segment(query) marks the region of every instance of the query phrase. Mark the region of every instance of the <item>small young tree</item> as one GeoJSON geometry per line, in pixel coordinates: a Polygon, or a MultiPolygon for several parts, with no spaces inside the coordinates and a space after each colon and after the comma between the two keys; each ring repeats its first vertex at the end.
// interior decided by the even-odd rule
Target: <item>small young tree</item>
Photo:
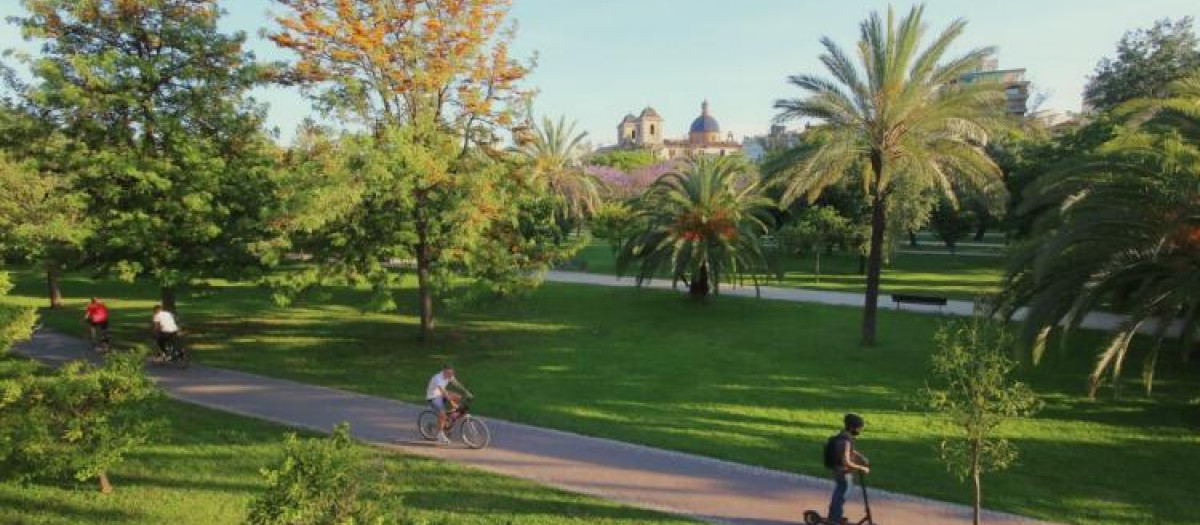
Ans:
{"type": "Polygon", "coordinates": [[[125,354],[110,357],[102,368],[83,361],[72,362],[49,374],[31,372],[0,380],[0,390],[6,394],[0,400],[0,417],[5,423],[0,429],[0,463],[6,472],[34,475],[51,475],[72,474],[80,481],[96,479],[103,493],[113,491],[107,472],[123,460],[124,455],[147,440],[154,423],[146,418],[142,409],[144,402],[156,395],[157,389],[143,372],[141,355],[125,354]]]}
{"type": "Polygon", "coordinates": [[[969,234],[973,223],[972,212],[955,204],[944,197],[933,211],[930,223],[935,233],[943,242],[952,254],[956,253],[957,243],[969,234]]]}
{"type": "Polygon", "coordinates": [[[1000,323],[980,317],[967,321],[953,323],[943,327],[935,337],[936,349],[932,357],[932,383],[921,390],[920,397],[926,408],[950,420],[954,430],[941,441],[939,447],[940,456],[950,470],[964,480],[970,478],[974,488],[974,524],[979,525],[982,502],[982,474],[1007,469],[1017,458],[1017,448],[1006,439],[996,437],[997,430],[1006,420],[1030,416],[1040,408],[1041,402],[1029,386],[1010,377],[1017,363],[1007,357],[1011,341],[1000,323]]]}
{"type": "Polygon", "coordinates": [[[336,426],[331,437],[320,439],[301,439],[294,434],[287,434],[283,446],[283,458],[273,466],[260,470],[267,483],[267,492],[251,503],[246,522],[252,525],[307,525],[346,524],[363,525],[384,523],[376,508],[360,499],[364,478],[362,455],[350,435],[350,427],[346,422],[336,426]]]}
{"type": "Polygon", "coordinates": [[[822,251],[831,253],[834,244],[843,243],[852,228],[849,219],[839,215],[835,208],[823,206],[816,206],[805,209],[800,215],[796,224],[780,231],[780,240],[788,250],[797,253],[813,252],[815,259],[814,271],[817,283],[820,283],[822,251]]]}
{"type": "Polygon", "coordinates": [[[615,257],[625,240],[635,235],[643,226],[642,219],[631,206],[622,202],[607,202],[601,204],[592,216],[590,223],[590,232],[594,237],[606,240],[609,244],[615,257]]]}

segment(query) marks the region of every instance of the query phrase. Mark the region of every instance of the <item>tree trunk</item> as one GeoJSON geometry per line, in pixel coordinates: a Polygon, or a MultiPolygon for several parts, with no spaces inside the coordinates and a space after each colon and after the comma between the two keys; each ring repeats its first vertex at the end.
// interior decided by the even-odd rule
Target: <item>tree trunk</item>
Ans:
{"type": "Polygon", "coordinates": [[[59,280],[59,272],[57,266],[52,260],[46,263],[46,271],[50,308],[57,309],[62,307],[62,295],[59,280]]]}
{"type": "Polygon", "coordinates": [[[859,275],[866,275],[866,264],[867,258],[860,253],[858,260],[859,260],[858,268],[857,273],[859,275]]]}
{"type": "Polygon", "coordinates": [[[697,276],[693,278],[689,286],[689,296],[694,299],[702,299],[706,298],[709,292],[709,278],[707,264],[701,266],[697,276]]]}
{"type": "Polygon", "coordinates": [[[972,476],[974,488],[973,523],[973,525],[980,525],[982,502],[981,475],[978,455],[979,455],[978,445],[975,445],[973,453],[972,476]]]}
{"type": "Polygon", "coordinates": [[[176,299],[175,288],[171,286],[161,286],[160,291],[160,297],[161,305],[163,309],[172,313],[173,314],[177,314],[177,303],[176,299]]]}
{"type": "Polygon", "coordinates": [[[821,275],[820,265],[821,255],[820,250],[816,250],[815,257],[815,273],[816,283],[819,284],[821,275]]]}
{"type": "Polygon", "coordinates": [[[974,241],[979,242],[983,241],[986,233],[988,229],[987,222],[987,218],[981,218],[974,236],[974,241]]]}
{"type": "Polygon", "coordinates": [[[105,471],[101,471],[98,475],[98,479],[100,487],[100,491],[105,494],[110,494],[113,490],[109,480],[105,471]]]}
{"type": "Polygon", "coordinates": [[[883,243],[886,224],[885,219],[885,197],[877,187],[872,207],[870,249],[867,263],[866,290],[862,324],[861,344],[865,346],[874,346],[876,342],[877,314],[883,252],[883,243]]]}
{"type": "MultiPolygon", "coordinates": [[[[434,319],[431,274],[430,264],[426,255],[419,255],[417,264],[419,305],[420,319],[420,339],[427,342],[432,336],[435,326],[434,319]]],[[[424,252],[424,247],[419,251],[424,252]]]]}
{"type": "Polygon", "coordinates": [[[914,248],[919,247],[918,238],[917,240],[916,232],[912,230],[909,230],[908,233],[909,238],[910,246],[914,248]]]}

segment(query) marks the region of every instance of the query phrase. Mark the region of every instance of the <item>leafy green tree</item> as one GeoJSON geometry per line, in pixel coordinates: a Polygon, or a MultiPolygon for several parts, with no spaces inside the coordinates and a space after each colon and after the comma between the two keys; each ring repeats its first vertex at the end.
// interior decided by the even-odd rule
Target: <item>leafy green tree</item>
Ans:
{"type": "Polygon", "coordinates": [[[642,218],[632,206],[623,202],[605,202],[598,207],[590,222],[590,233],[595,237],[606,240],[611,246],[614,256],[618,253],[622,244],[644,228],[642,218]]]}
{"type": "Polygon", "coordinates": [[[533,138],[519,148],[532,165],[530,172],[533,178],[533,184],[542,186],[557,197],[559,205],[556,214],[564,220],[582,220],[594,212],[600,202],[599,183],[594,176],[584,170],[581,160],[581,146],[588,133],[575,131],[575,122],[567,124],[563,116],[557,122],[545,117],[540,126],[535,126],[533,138]]]}
{"type": "MultiPolygon", "coordinates": [[[[893,259],[903,236],[919,231],[929,225],[934,210],[944,195],[939,191],[926,187],[923,181],[913,178],[902,178],[894,182],[887,202],[886,223],[884,234],[883,264],[888,266],[893,259]]],[[[862,247],[864,253],[869,254],[870,245],[862,247]]]]}
{"type": "Polygon", "coordinates": [[[61,307],[62,295],[58,278],[63,260],[74,257],[91,231],[85,214],[86,206],[82,195],[70,188],[65,177],[37,172],[31,162],[14,162],[0,150],[0,246],[5,254],[41,263],[46,272],[50,308],[61,307]]]}
{"type": "Polygon", "coordinates": [[[128,279],[148,275],[161,285],[164,306],[174,310],[175,289],[200,273],[241,275],[256,267],[259,256],[252,251],[265,232],[257,212],[271,196],[271,141],[260,132],[262,112],[245,94],[263,78],[264,71],[242,47],[246,36],[222,34],[216,26],[221,13],[215,0],[126,0],[120,1],[24,0],[27,15],[17,19],[25,37],[42,43],[42,54],[32,65],[37,80],[26,96],[74,144],[73,185],[86,194],[90,215],[105,234],[91,237],[86,247],[90,261],[98,270],[128,279]]]}
{"type": "Polygon", "coordinates": [[[970,479],[973,486],[974,525],[979,525],[982,505],[982,474],[1007,469],[1017,460],[1017,449],[1011,442],[997,435],[1003,424],[1012,419],[1031,416],[1041,408],[1041,401],[1027,385],[1011,378],[1011,374],[1017,365],[1006,356],[1011,352],[1011,342],[1000,323],[977,317],[969,321],[956,323],[943,327],[936,336],[936,349],[931,359],[932,382],[919,393],[924,407],[948,419],[956,431],[940,441],[940,456],[950,470],[963,479],[970,479]]]}
{"type": "Polygon", "coordinates": [[[136,354],[122,354],[109,357],[102,368],[85,361],[75,361],[47,374],[28,372],[0,380],[0,417],[5,423],[0,429],[0,463],[6,467],[3,471],[15,474],[48,475],[70,474],[80,481],[97,480],[102,493],[112,492],[112,485],[106,473],[120,463],[126,454],[147,440],[154,425],[145,412],[146,401],[156,396],[158,391],[142,369],[143,356],[136,354]]]}
{"type": "Polygon", "coordinates": [[[1115,58],[1105,58],[1100,61],[1085,87],[1084,99],[1097,110],[1108,111],[1124,102],[1139,98],[1161,98],[1167,95],[1171,83],[1187,76],[1200,68],[1200,45],[1193,28],[1194,19],[1190,16],[1174,21],[1167,19],[1158,20],[1151,28],[1126,32],[1117,45],[1115,58]]]}
{"type": "Polygon", "coordinates": [[[4,256],[31,262],[45,269],[51,309],[61,307],[62,295],[58,277],[63,267],[78,263],[82,246],[91,232],[83,194],[74,189],[72,166],[80,164],[73,143],[65,137],[24,97],[28,87],[16,80],[15,75],[4,81],[14,95],[0,99],[0,250],[4,256]]]}
{"type": "Polygon", "coordinates": [[[816,282],[820,283],[821,271],[820,263],[822,252],[832,253],[833,247],[840,243],[844,244],[853,229],[850,221],[840,215],[832,207],[817,206],[806,209],[797,219],[795,224],[779,231],[780,242],[790,251],[797,253],[813,253],[815,258],[814,272],[816,277],[816,282]]]}
{"type": "Polygon", "coordinates": [[[867,285],[862,326],[862,344],[875,344],[879,288],[887,220],[887,203],[897,180],[914,178],[920,187],[951,192],[951,184],[985,186],[1001,179],[999,170],[982,148],[993,131],[1007,122],[1003,114],[1004,93],[998,83],[958,83],[962,76],[981,67],[984,59],[995,52],[992,48],[976,49],[944,62],[943,56],[965,29],[965,20],[955,20],[924,48],[920,48],[925,32],[922,6],[916,6],[898,21],[890,8],[885,18],[875,12],[862,23],[858,53],[861,68],[830,38],[821,39],[827,51],[821,58],[835,80],[805,74],[792,76],[789,81],[808,96],[776,101],[780,121],[806,118],[819,119],[828,138],[782,174],[787,186],[784,203],[803,195],[813,201],[823,189],[859,172],[871,203],[870,251],[867,262],[867,285]]]}
{"type": "Polygon", "coordinates": [[[377,508],[362,497],[368,476],[363,464],[363,454],[350,435],[350,427],[346,422],[335,427],[333,434],[327,438],[315,439],[302,439],[293,433],[287,434],[283,445],[283,457],[261,471],[268,487],[266,491],[251,503],[246,523],[252,525],[323,525],[330,524],[363,525],[380,524],[384,522],[377,508]]]}
{"type": "Polygon", "coordinates": [[[652,151],[640,149],[614,149],[589,156],[586,160],[587,164],[615,168],[625,172],[631,172],[638,169],[652,166],[660,162],[652,151]]]}
{"type": "Polygon", "coordinates": [[[745,162],[733,157],[701,156],[684,163],[681,170],[662,176],[636,204],[645,221],[645,229],[626,241],[617,258],[617,274],[624,275],[635,265],[638,284],[667,272],[673,280],[687,283],[691,298],[705,298],[725,280],[749,275],[753,277],[770,263],[761,247],[761,236],[765,234],[774,218],[769,214],[774,202],[764,196],[761,183],[745,162]]]}
{"type": "Polygon", "coordinates": [[[968,210],[946,199],[942,199],[940,203],[933,210],[930,223],[934,232],[945,244],[952,254],[956,252],[957,243],[968,235],[972,227],[973,214],[968,210]]]}
{"type": "Polygon", "coordinates": [[[1133,101],[1122,106],[1117,115],[1126,128],[1095,153],[1080,153],[1029,185],[1021,212],[1037,214],[1031,238],[1017,248],[1006,276],[1003,311],[1009,314],[1026,305],[1025,336],[1035,364],[1041,360],[1049,333],[1062,323],[1064,331],[1075,331],[1088,313],[1101,309],[1114,310],[1127,316],[1097,359],[1089,380],[1089,396],[1095,396],[1109,370],[1117,387],[1129,346],[1140,327],[1152,328],[1152,345],[1143,364],[1143,382],[1149,395],[1161,347],[1171,337],[1171,319],[1182,328],[1174,336],[1185,360],[1192,353],[1200,318],[1200,236],[1200,136],[1200,74],[1173,84],[1171,98],[1133,101]]]}
{"type": "Polygon", "coordinates": [[[387,290],[389,276],[381,267],[390,260],[411,261],[417,273],[421,337],[427,340],[434,331],[434,289],[449,286],[448,276],[463,266],[484,274],[502,273],[487,262],[513,263],[529,259],[511,256],[519,245],[504,246],[508,254],[492,251],[502,246],[493,233],[510,234],[517,230],[500,223],[515,224],[516,203],[538,200],[521,193],[531,186],[506,182],[518,176],[513,163],[495,148],[502,127],[511,125],[516,114],[527,109],[530,95],[517,86],[529,69],[508,56],[512,33],[505,30],[507,3],[496,0],[409,2],[405,0],[355,0],[339,3],[279,0],[286,11],[278,20],[280,28],[269,36],[278,45],[299,55],[285,78],[302,84],[322,109],[364,126],[368,133],[351,139],[350,167],[363,169],[347,190],[357,202],[354,213],[330,218],[324,209],[310,209],[315,217],[297,222],[330,222],[325,230],[346,254],[326,264],[328,268],[371,279],[377,291],[387,290]]]}

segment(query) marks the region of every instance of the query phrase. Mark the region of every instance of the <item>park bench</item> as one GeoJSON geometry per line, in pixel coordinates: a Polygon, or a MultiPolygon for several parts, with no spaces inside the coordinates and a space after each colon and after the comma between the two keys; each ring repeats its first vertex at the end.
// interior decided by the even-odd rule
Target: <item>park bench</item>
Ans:
{"type": "Polygon", "coordinates": [[[931,305],[930,306],[939,306],[939,312],[944,312],[944,308],[948,302],[947,297],[928,296],[905,294],[892,294],[891,297],[898,311],[902,304],[931,305]]]}

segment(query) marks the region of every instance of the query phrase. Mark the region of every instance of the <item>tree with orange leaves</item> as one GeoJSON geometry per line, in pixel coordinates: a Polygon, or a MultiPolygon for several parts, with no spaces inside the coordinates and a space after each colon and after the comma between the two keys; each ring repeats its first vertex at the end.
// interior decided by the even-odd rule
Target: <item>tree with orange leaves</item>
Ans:
{"type": "Polygon", "coordinates": [[[326,216],[316,231],[297,236],[296,242],[332,273],[363,277],[372,283],[380,307],[394,308],[385,261],[411,261],[417,273],[421,339],[428,339],[434,328],[434,289],[465,273],[492,279],[499,275],[524,276],[533,268],[546,266],[559,256],[538,240],[548,215],[547,196],[514,173],[523,168],[517,159],[494,149],[500,134],[526,107],[531,94],[517,85],[531,67],[511,58],[509,48],[514,32],[506,23],[509,2],[501,0],[277,0],[288,12],[276,18],[279,26],[269,37],[279,46],[295,52],[298,58],[283,79],[299,84],[327,114],[363,127],[364,133],[344,133],[341,140],[342,169],[326,174],[328,187],[353,194],[354,206],[312,211],[326,216]]]}
{"type": "Polygon", "coordinates": [[[517,83],[527,75],[529,68],[508,55],[513,31],[504,25],[510,3],[506,0],[276,0],[291,12],[277,18],[280,28],[269,37],[279,46],[294,51],[299,57],[288,79],[306,86],[327,110],[351,117],[372,128],[390,125],[405,125],[428,119],[461,135],[464,151],[473,144],[489,144],[496,140],[495,128],[511,125],[515,113],[528,99],[529,92],[519,89],[517,83]]]}

